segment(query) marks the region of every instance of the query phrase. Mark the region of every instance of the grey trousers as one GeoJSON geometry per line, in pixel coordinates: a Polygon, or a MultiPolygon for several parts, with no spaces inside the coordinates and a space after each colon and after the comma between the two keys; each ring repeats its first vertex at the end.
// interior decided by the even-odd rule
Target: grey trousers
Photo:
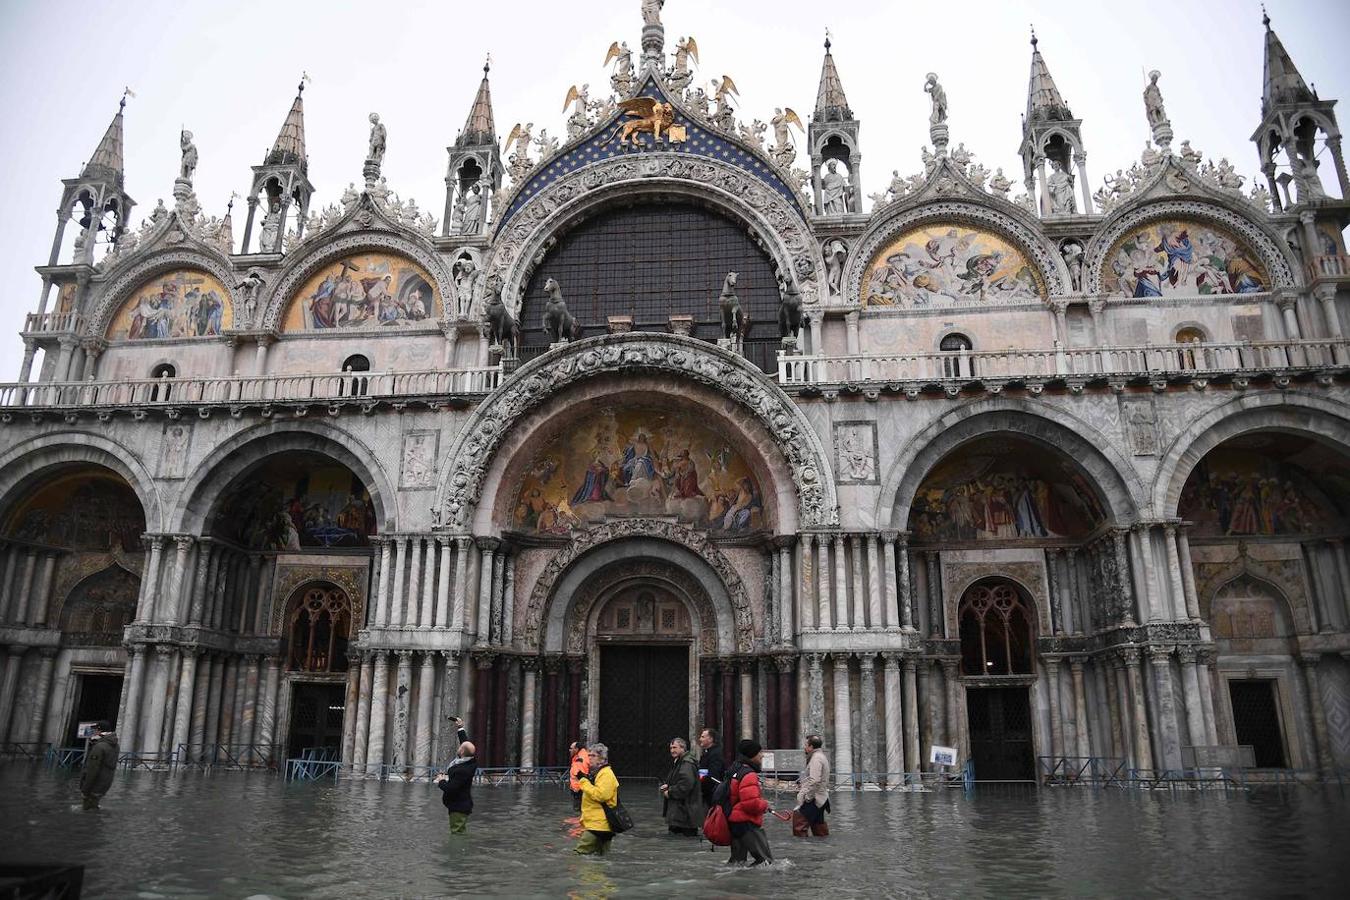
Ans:
{"type": "Polygon", "coordinates": [[[774,861],[765,833],[761,827],[752,827],[739,837],[733,834],[731,845],[731,856],[729,862],[734,865],[744,864],[747,860],[747,856],[753,856],[755,865],[774,861]]]}

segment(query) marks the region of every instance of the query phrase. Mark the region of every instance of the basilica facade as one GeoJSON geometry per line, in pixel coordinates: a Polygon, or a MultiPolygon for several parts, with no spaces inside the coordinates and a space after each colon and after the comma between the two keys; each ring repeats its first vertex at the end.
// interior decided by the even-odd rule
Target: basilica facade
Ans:
{"type": "Polygon", "coordinates": [[[1090,188],[1084,134],[1034,40],[1018,184],[968,151],[938,74],[913,80],[932,100],[923,168],[867,199],[859,191],[862,132],[827,41],[815,110],[741,121],[733,82],[700,80],[694,39],[667,40],[658,4],[647,3],[636,51],[617,41],[607,56],[612,96],[569,90],[565,138],[517,125],[500,145],[487,68],[449,155],[442,216],[403,201],[380,173],[390,135],[375,115],[362,179],[327,208],[311,203],[302,85],[269,152],[255,167],[244,216],[207,217],[192,188],[198,150],[186,131],[172,197],[135,226],[122,168],[124,113],[120,108],[90,161],[65,186],[18,383],[0,385],[0,738],[9,751],[73,744],[79,721],[114,719],[123,751],[150,762],[232,759],[263,767],[319,749],[354,773],[423,773],[452,753],[448,714],[466,716],[486,766],[558,766],[574,738],[606,741],[621,772],[657,774],[669,739],[707,725],[783,748],[822,732],[838,773],[889,784],[931,766],[931,747],[952,747],[980,780],[1028,779],[1096,756],[1154,773],[1226,762],[1319,772],[1350,764],[1350,349],[1346,336],[1350,191],[1333,105],[1309,88],[1267,20],[1256,186],[1175,136],[1157,72],[1142,90],[1139,162],[1090,188]]]}

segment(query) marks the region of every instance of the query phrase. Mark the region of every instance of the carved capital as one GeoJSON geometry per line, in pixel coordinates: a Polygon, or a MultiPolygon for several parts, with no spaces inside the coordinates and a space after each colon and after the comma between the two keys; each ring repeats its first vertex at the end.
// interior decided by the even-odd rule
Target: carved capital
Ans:
{"type": "Polygon", "coordinates": [[[1134,647],[1128,647],[1119,650],[1120,658],[1124,665],[1129,668],[1137,668],[1140,664],[1141,657],[1140,650],[1134,647]]]}
{"type": "Polygon", "coordinates": [[[871,675],[875,669],[875,655],[868,653],[863,653],[858,656],[861,674],[865,677],[871,675]]]}
{"type": "Polygon", "coordinates": [[[1195,664],[1199,656],[1199,650],[1193,645],[1180,645],[1177,649],[1177,654],[1180,661],[1183,665],[1191,665],[1195,664]]]}
{"type": "Polygon", "coordinates": [[[1159,667],[1166,666],[1169,662],[1173,651],[1173,647],[1162,645],[1151,645],[1147,648],[1150,659],[1150,662],[1159,667]]]}

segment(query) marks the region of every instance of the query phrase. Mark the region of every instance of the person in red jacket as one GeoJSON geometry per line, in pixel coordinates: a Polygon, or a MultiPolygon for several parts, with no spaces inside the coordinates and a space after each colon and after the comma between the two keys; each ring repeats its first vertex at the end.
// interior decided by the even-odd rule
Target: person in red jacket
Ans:
{"type": "Polygon", "coordinates": [[[569,786],[572,794],[574,811],[581,811],[581,791],[580,780],[589,773],[589,764],[587,750],[585,743],[578,740],[571,744],[569,750],[570,757],[569,786]]]}
{"type": "Polygon", "coordinates": [[[745,865],[748,856],[754,856],[754,865],[774,862],[763,827],[764,814],[771,811],[768,803],[763,797],[759,777],[762,748],[755,740],[747,738],[738,744],[738,756],[730,787],[732,809],[729,818],[731,837],[731,855],[728,865],[745,865]]]}

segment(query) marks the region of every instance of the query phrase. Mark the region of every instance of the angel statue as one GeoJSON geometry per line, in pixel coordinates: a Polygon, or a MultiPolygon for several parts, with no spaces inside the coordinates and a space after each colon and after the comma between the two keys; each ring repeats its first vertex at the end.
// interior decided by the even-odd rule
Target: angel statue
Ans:
{"type": "Polygon", "coordinates": [[[691,36],[687,38],[681,37],[677,43],[674,58],[673,66],[668,73],[668,80],[673,88],[677,90],[683,90],[689,83],[692,77],[689,64],[691,58],[696,65],[699,61],[698,46],[694,38],[691,36]]]}
{"type": "Polygon", "coordinates": [[[930,125],[936,125],[944,124],[947,119],[948,109],[945,91],[940,84],[936,74],[929,72],[926,77],[924,88],[925,93],[930,94],[931,100],[930,125]]]}
{"type": "Polygon", "coordinates": [[[716,109],[713,115],[713,124],[722,131],[734,132],[735,121],[734,112],[731,106],[730,97],[739,95],[737,87],[731,77],[724,75],[722,79],[713,79],[711,83],[716,109]]]}
{"type": "Polygon", "coordinates": [[[529,153],[532,140],[533,123],[527,123],[523,125],[517,123],[509,134],[503,152],[508,153],[508,173],[514,182],[518,184],[534,165],[534,161],[530,159],[529,153]],[[512,152],[513,145],[517,150],[512,152]]]}
{"type": "Polygon", "coordinates": [[[662,26],[660,15],[665,0],[642,0],[641,8],[644,24],[646,26],[662,26]]]}
{"type": "Polygon", "coordinates": [[[567,119],[567,132],[569,140],[579,137],[591,124],[589,113],[590,109],[589,90],[589,84],[583,84],[579,89],[574,85],[569,89],[564,104],[564,112],[570,106],[574,106],[572,115],[567,119]]]}
{"type": "Polygon", "coordinates": [[[770,122],[774,132],[775,144],[770,152],[774,160],[780,167],[789,168],[796,159],[796,148],[792,141],[790,127],[794,125],[800,130],[804,130],[801,120],[792,108],[775,108],[775,113],[770,122]]]}
{"type": "Polygon", "coordinates": [[[612,43],[608,51],[603,65],[607,67],[614,61],[615,69],[611,76],[611,85],[615,91],[621,94],[627,93],[631,89],[633,82],[633,75],[632,54],[626,42],[621,43],[616,41],[612,43]]]}

